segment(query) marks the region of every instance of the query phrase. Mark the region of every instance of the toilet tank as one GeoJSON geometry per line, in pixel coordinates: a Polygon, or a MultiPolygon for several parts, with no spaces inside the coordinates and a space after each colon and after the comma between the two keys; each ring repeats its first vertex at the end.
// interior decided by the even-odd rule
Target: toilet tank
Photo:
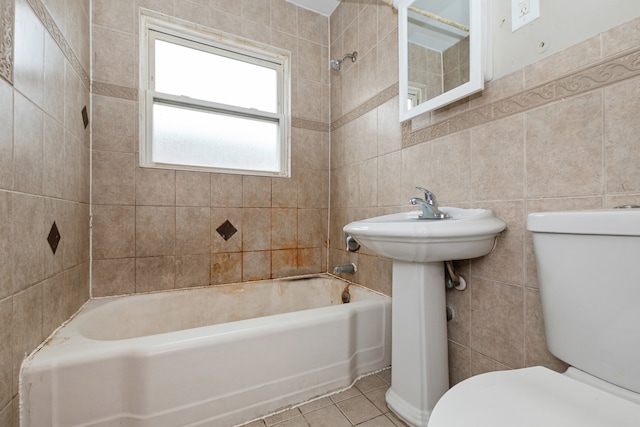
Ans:
{"type": "Polygon", "coordinates": [[[574,211],[533,213],[528,215],[527,230],[532,231],[548,348],[555,356],[569,364],[594,376],[640,394],[640,209],[610,209],[606,210],[574,211]]]}

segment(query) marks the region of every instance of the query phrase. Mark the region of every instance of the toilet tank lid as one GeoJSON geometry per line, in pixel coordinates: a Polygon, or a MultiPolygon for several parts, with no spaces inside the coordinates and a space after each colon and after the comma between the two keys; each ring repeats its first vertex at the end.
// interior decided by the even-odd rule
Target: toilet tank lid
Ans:
{"type": "Polygon", "coordinates": [[[532,213],[528,215],[527,228],[531,232],[548,233],[575,234],[601,235],[640,236],[640,209],[636,208],[629,209],[610,209],[546,212],[532,213]]]}

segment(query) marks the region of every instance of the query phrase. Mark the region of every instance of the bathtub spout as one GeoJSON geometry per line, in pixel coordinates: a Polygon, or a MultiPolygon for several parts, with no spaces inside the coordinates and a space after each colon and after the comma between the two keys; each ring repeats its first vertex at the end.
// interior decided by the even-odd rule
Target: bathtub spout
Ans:
{"type": "Polygon", "coordinates": [[[355,264],[354,263],[350,263],[350,264],[341,265],[334,267],[333,272],[333,274],[348,273],[353,274],[357,272],[357,268],[355,264]]]}

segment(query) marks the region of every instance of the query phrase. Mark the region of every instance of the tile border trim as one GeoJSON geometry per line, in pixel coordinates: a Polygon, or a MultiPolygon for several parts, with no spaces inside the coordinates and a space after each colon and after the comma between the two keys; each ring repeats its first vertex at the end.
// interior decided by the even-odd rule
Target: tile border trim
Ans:
{"type": "Polygon", "coordinates": [[[399,86],[397,82],[385,89],[366,101],[362,104],[333,122],[331,124],[331,131],[335,130],[358,118],[392,99],[399,94],[399,86]]]}
{"type": "Polygon", "coordinates": [[[331,128],[330,123],[324,123],[310,120],[291,116],[291,127],[298,128],[308,130],[323,132],[330,132],[331,128]]]}
{"type": "Polygon", "coordinates": [[[137,89],[120,86],[111,84],[92,81],[91,84],[91,93],[97,95],[106,96],[125,100],[134,101],[139,101],[139,95],[137,89]]]}
{"type": "Polygon", "coordinates": [[[14,0],[7,0],[3,2],[3,7],[0,11],[0,65],[0,76],[2,77],[12,84],[13,80],[13,49],[14,27],[14,0]]]}
{"type": "Polygon", "coordinates": [[[411,121],[402,122],[402,148],[408,147],[514,115],[528,111],[566,98],[578,96],[628,79],[640,76],[640,49],[635,48],[574,71],[547,82],[519,92],[505,98],[461,112],[444,120],[413,131],[411,121]]]}

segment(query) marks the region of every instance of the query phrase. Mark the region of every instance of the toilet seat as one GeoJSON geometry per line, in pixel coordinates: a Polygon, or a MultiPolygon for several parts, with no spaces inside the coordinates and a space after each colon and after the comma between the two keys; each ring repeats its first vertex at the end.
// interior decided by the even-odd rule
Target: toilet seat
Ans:
{"type": "Polygon", "coordinates": [[[472,377],[458,384],[451,389],[439,400],[431,414],[428,427],[604,427],[640,427],[640,405],[631,402],[546,368],[538,366],[508,371],[498,371],[472,377]]]}

